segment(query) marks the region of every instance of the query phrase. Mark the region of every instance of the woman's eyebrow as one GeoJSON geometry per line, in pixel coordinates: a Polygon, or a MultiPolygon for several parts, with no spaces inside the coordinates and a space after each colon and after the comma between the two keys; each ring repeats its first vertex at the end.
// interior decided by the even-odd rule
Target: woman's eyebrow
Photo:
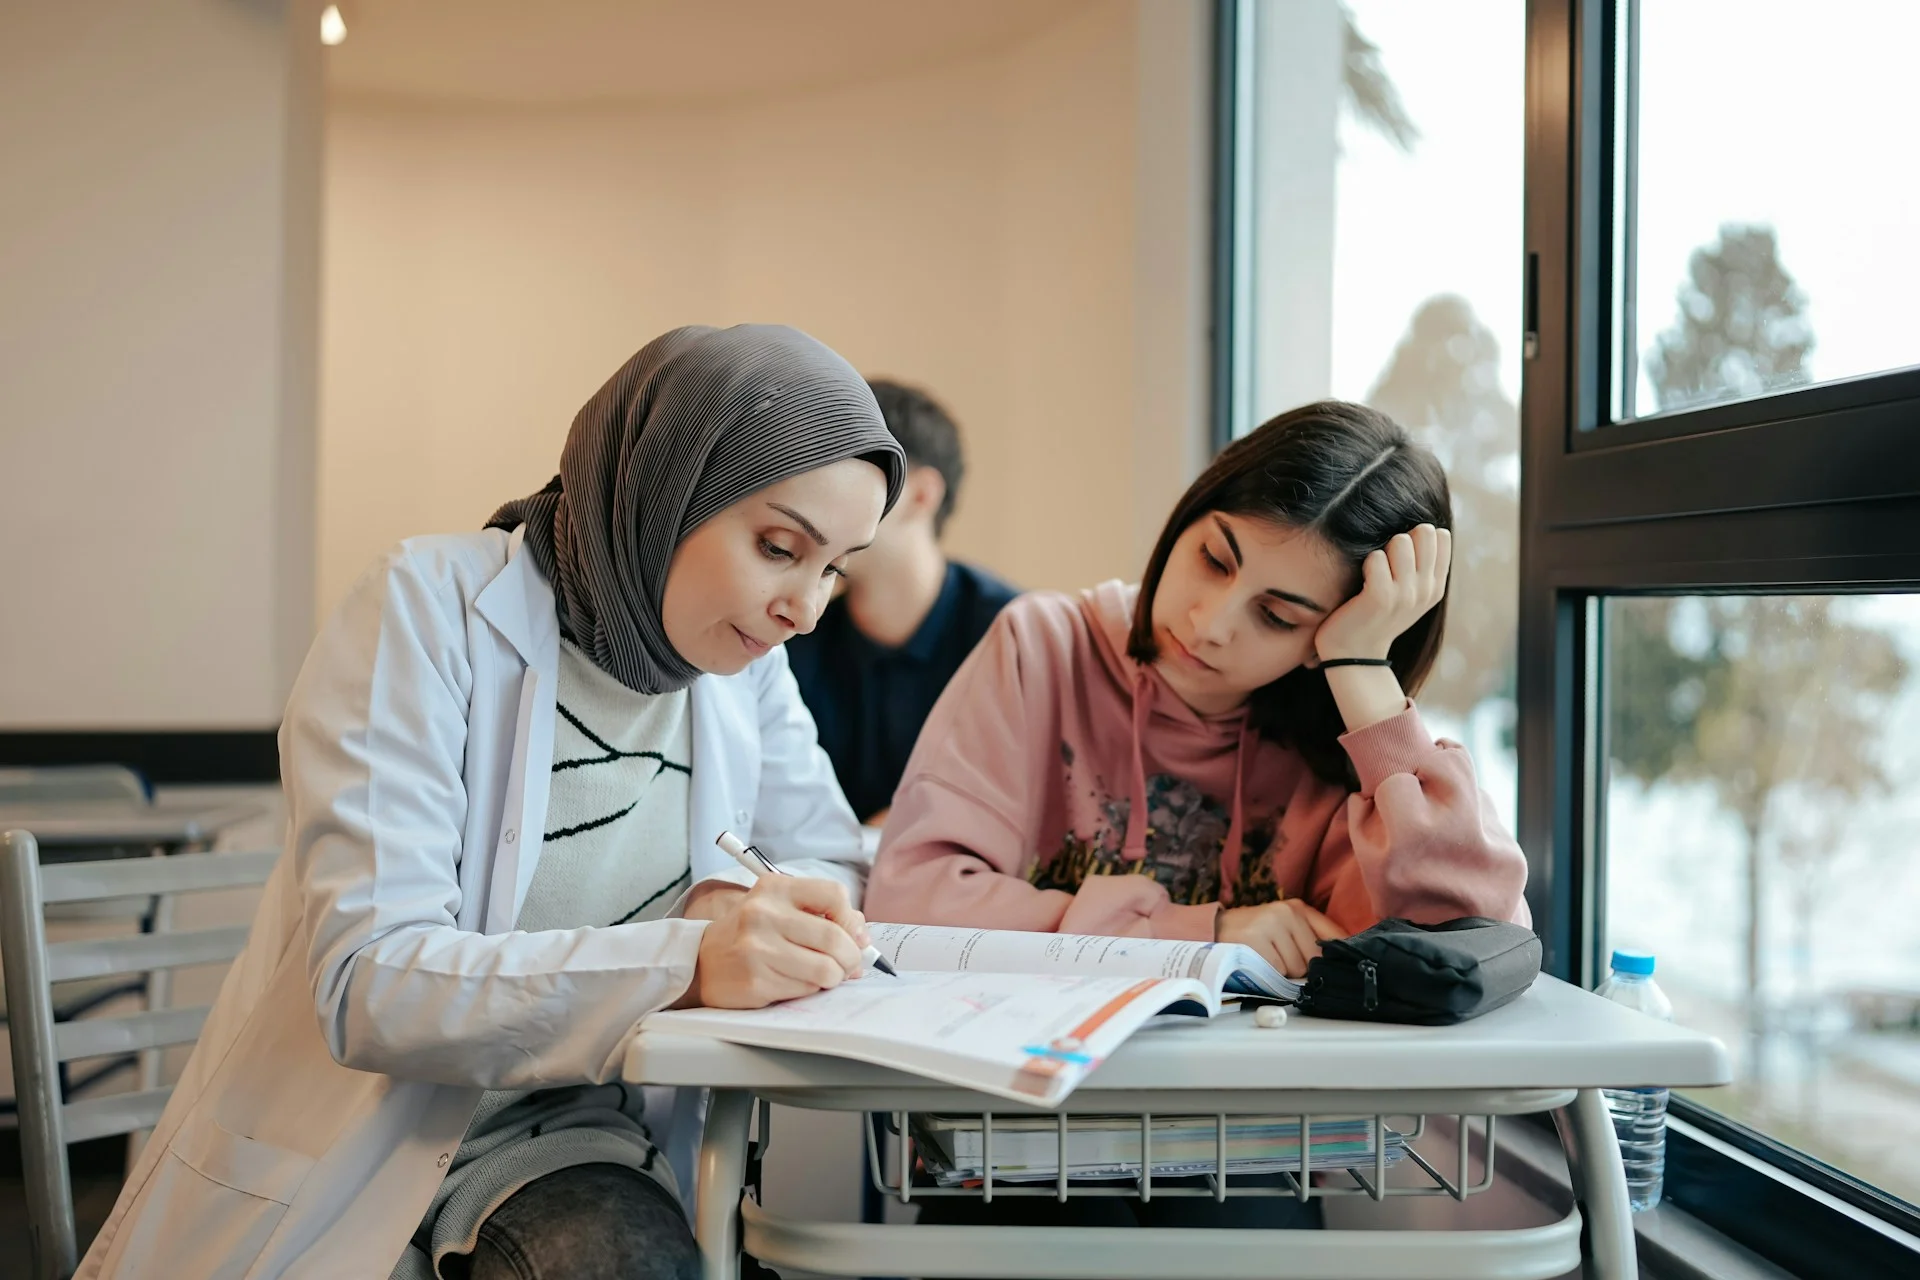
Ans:
{"type": "Polygon", "coordinates": [[[1244,566],[1244,558],[1236,537],[1228,524],[1216,513],[1212,519],[1225,539],[1235,562],[1236,567],[1244,566]]]}
{"type": "Polygon", "coordinates": [[[1326,614],[1327,609],[1306,597],[1274,588],[1267,588],[1263,594],[1297,605],[1316,613],[1326,614]]]}
{"type": "Polygon", "coordinates": [[[828,543],[828,537],[807,518],[795,510],[781,503],[769,502],[768,506],[791,519],[818,545],[825,547],[828,543]]]}
{"type": "MultiPolygon", "coordinates": [[[[828,545],[829,539],[817,526],[797,511],[781,503],[769,502],[768,506],[786,516],[793,521],[818,545],[824,547],[828,545]]],[[[872,544],[868,542],[848,549],[847,555],[863,550],[872,544]]]]}
{"type": "MultiPolygon", "coordinates": [[[[1328,610],[1307,597],[1275,588],[1267,588],[1263,594],[1297,605],[1316,613],[1325,614],[1328,610]]],[[[1233,531],[1221,516],[1216,514],[1212,518],[1228,545],[1237,567],[1244,565],[1243,554],[1233,531]]]]}

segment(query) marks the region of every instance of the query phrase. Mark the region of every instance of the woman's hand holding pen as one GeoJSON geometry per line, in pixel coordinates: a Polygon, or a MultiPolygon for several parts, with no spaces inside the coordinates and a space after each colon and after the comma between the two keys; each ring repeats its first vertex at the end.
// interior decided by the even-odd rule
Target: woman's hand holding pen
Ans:
{"type": "Polygon", "coordinates": [[[689,906],[703,908],[696,917],[710,919],[700,943],[694,980],[675,1007],[756,1008],[833,987],[863,970],[861,949],[869,938],[865,919],[851,904],[845,888],[834,881],[796,876],[765,876],[748,888],[711,892],[689,906]]]}
{"type": "Polygon", "coordinates": [[[713,922],[719,920],[737,910],[750,886],[716,878],[699,883],[692,890],[682,912],[683,918],[713,922]]]}

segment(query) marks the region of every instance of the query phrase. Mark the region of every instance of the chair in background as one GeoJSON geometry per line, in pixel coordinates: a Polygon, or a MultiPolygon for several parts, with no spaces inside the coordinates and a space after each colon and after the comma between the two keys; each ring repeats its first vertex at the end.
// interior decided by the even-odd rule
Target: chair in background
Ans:
{"type": "Polygon", "coordinates": [[[258,886],[266,882],[280,851],[269,850],[41,864],[36,842],[26,831],[0,833],[0,955],[8,1011],[35,1280],[64,1280],[78,1264],[78,1250],[66,1145],[146,1129],[156,1122],[172,1089],[156,1087],[68,1102],[60,1089],[62,1064],[88,1058],[151,1051],[195,1042],[210,1008],[164,1008],[76,1021],[55,1019],[53,984],[231,961],[246,943],[245,926],[52,943],[46,940],[45,913],[47,906],[258,886]]]}
{"type": "MultiPolygon", "coordinates": [[[[136,770],[115,763],[0,768],[0,829],[23,829],[35,833],[42,863],[90,862],[110,858],[138,859],[206,850],[221,827],[251,813],[229,799],[223,806],[196,799],[169,805],[157,801],[149,782],[136,770]]],[[[48,919],[63,928],[91,929],[104,921],[127,921],[144,934],[171,932],[175,904],[167,894],[135,894],[108,900],[63,903],[50,909],[48,919]]],[[[164,1007],[170,1000],[170,972],[158,971],[66,985],[55,1019],[63,1022],[128,997],[145,1000],[150,1008],[164,1007]]],[[[82,1077],[62,1081],[69,1099],[130,1069],[137,1069],[143,1089],[159,1084],[162,1054],[151,1051],[137,1055],[119,1055],[94,1064],[82,1077]]],[[[14,1100],[0,1096],[0,1124],[14,1111],[14,1100]]]]}
{"type": "Polygon", "coordinates": [[[139,773],[124,765],[91,765],[0,768],[0,804],[44,804],[91,801],[121,801],[144,805],[152,802],[152,788],[139,773]]]}
{"type": "MultiPolygon", "coordinates": [[[[78,807],[85,810],[102,806],[145,808],[153,803],[153,789],[143,775],[128,766],[113,764],[0,767],[0,806],[57,812],[78,807]]],[[[165,975],[146,974],[123,980],[79,985],[55,1013],[60,1021],[77,1018],[99,1006],[126,996],[165,998],[165,975]]],[[[162,899],[141,897],[107,902],[75,904],[57,913],[55,918],[85,920],[132,918],[144,933],[167,927],[168,907],[162,899]]],[[[147,850],[105,843],[97,848],[78,847],[40,854],[50,861],[85,860],[108,856],[144,856],[147,850]]],[[[136,1061],[127,1057],[105,1063],[79,1082],[70,1081],[63,1067],[62,1082],[64,1087],[76,1092],[106,1080],[136,1061]]],[[[159,1060],[155,1053],[137,1061],[146,1085],[156,1084],[159,1060]]],[[[0,1107],[11,1112],[13,1101],[0,1099],[0,1107]]]]}

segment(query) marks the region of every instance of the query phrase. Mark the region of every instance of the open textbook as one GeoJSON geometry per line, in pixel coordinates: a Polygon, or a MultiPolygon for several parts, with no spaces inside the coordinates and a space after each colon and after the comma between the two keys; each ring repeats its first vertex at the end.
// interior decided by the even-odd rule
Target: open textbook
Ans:
{"type": "Polygon", "coordinates": [[[707,1036],[736,1043],[820,1053],[878,1064],[979,1091],[1046,1106],[1058,1105],[1117,1045],[1162,1012],[1213,1016],[1233,994],[1293,997],[1300,990],[1251,949],[1231,944],[879,924],[872,926],[873,943],[900,974],[896,980],[873,974],[828,991],[759,1010],[694,1009],[657,1012],[642,1023],[643,1031],[707,1036]]]}
{"type": "Polygon", "coordinates": [[[1217,1012],[1222,995],[1261,995],[1292,1000],[1300,994],[1301,983],[1286,977],[1251,948],[1236,944],[1123,937],[1042,933],[920,925],[872,924],[873,944],[896,969],[933,972],[994,972],[1036,974],[1094,974],[1148,978],[1192,978],[1206,986],[1212,997],[1205,1012],[1217,1012]]]}

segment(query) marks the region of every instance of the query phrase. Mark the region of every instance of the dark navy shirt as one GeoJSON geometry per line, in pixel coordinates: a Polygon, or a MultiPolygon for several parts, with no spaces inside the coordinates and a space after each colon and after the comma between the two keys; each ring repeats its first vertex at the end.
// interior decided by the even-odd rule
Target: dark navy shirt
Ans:
{"type": "Polygon", "coordinates": [[[1014,588],[980,569],[950,561],[944,585],[930,612],[904,646],[892,649],[870,640],[854,625],[843,598],[832,601],[813,632],[790,639],[786,646],[793,672],[854,814],[864,820],[889,806],[921,727],[949,680],[991,625],[1001,608],[1017,594],[1014,588]]]}

